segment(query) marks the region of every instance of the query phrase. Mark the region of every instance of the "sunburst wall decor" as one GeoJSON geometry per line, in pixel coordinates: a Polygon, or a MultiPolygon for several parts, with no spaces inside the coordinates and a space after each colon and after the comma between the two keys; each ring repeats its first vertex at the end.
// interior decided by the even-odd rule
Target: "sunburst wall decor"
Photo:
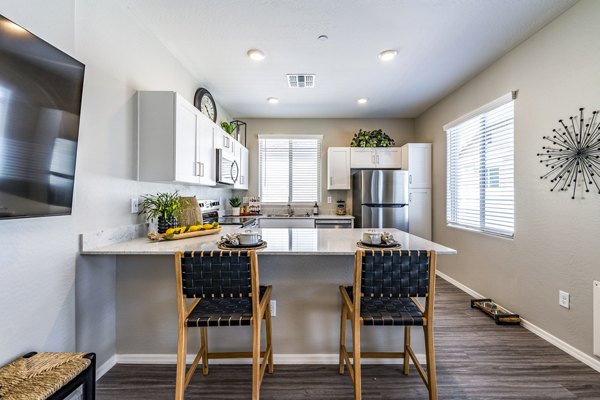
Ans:
{"type": "Polygon", "coordinates": [[[599,111],[593,111],[591,119],[584,120],[584,108],[579,108],[579,117],[573,116],[569,118],[569,123],[565,124],[562,119],[558,121],[561,126],[557,129],[553,129],[553,136],[543,136],[543,139],[552,143],[542,148],[544,152],[536,154],[541,157],[540,162],[551,170],[540,178],[549,179],[553,185],[550,191],[572,191],[571,199],[575,198],[576,189],[579,184],[583,185],[586,193],[596,189],[600,194],[600,121],[596,121],[599,111]]]}

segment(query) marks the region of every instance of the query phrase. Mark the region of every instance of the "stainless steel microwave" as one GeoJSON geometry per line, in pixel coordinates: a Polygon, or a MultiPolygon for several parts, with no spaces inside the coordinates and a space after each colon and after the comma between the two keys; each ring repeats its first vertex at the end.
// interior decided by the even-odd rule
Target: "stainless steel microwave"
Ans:
{"type": "Polygon", "coordinates": [[[221,149],[217,149],[217,157],[216,170],[217,182],[223,184],[228,184],[233,185],[238,181],[239,175],[239,165],[234,155],[227,152],[225,152],[221,149]]]}

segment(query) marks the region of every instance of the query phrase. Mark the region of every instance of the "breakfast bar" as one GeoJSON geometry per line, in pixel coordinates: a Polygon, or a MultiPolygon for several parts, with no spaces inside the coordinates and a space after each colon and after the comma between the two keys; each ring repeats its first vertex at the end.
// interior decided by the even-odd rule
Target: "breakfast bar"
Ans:
{"type": "MultiPolygon", "coordinates": [[[[276,363],[336,363],[338,358],[340,300],[338,285],[351,284],[353,277],[353,258],[359,241],[366,229],[257,229],[267,243],[266,248],[257,251],[261,284],[273,285],[272,300],[277,301],[273,321],[273,344],[276,363]]],[[[147,363],[174,362],[177,346],[177,317],[174,262],[173,256],[177,251],[196,250],[219,250],[216,243],[221,235],[237,232],[241,229],[227,226],[218,234],[180,240],[153,242],[144,237],[95,248],[83,248],[81,254],[85,256],[117,256],[116,323],[117,351],[119,362],[132,362],[147,363]]],[[[251,330],[224,327],[212,333],[219,336],[218,340],[209,339],[209,346],[215,351],[232,351],[251,346],[251,330]]],[[[368,351],[388,351],[398,347],[402,338],[402,330],[387,330],[374,327],[363,335],[363,348],[368,351]]],[[[385,229],[394,236],[404,250],[434,250],[439,254],[438,264],[443,263],[445,255],[457,254],[455,250],[395,229],[385,229]]],[[[418,354],[423,348],[421,335],[414,335],[414,347],[418,354]]],[[[190,349],[199,346],[199,339],[191,336],[190,349]]]]}

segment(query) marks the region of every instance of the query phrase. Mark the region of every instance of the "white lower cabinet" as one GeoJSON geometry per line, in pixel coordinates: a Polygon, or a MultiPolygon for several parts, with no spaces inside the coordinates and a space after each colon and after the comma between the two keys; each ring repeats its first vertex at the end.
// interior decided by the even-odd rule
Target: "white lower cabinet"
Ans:
{"type": "Polygon", "coordinates": [[[409,233],[423,238],[431,241],[432,231],[432,218],[431,214],[432,206],[432,202],[431,189],[409,189],[409,206],[408,210],[409,220],[409,233]]]}
{"type": "Polygon", "coordinates": [[[313,218],[292,218],[263,218],[259,219],[259,224],[260,228],[314,228],[315,226],[313,218]]]}

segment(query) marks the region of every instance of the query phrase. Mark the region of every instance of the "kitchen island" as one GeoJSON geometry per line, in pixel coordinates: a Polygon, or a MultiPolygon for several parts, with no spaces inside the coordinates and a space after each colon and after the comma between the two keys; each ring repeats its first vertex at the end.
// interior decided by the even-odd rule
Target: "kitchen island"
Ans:
{"type": "MultiPolygon", "coordinates": [[[[337,286],[353,282],[353,260],[356,244],[366,229],[257,229],[269,246],[258,251],[260,283],[273,285],[272,300],[276,300],[276,315],[273,321],[273,345],[276,363],[337,363],[341,303],[337,286]]],[[[237,227],[224,227],[220,234],[172,241],[151,242],[145,237],[96,248],[83,248],[81,254],[87,256],[117,256],[116,331],[118,362],[159,363],[164,362],[174,363],[177,345],[177,318],[174,264],[173,256],[177,251],[196,250],[218,250],[216,242],[222,234],[240,231],[237,227]]],[[[209,345],[212,352],[251,349],[251,330],[237,327],[209,329],[209,345]]],[[[363,331],[362,340],[365,351],[399,351],[404,330],[373,327],[363,331]]],[[[399,241],[405,250],[435,250],[440,255],[456,254],[454,250],[395,229],[386,229],[399,241]]],[[[418,354],[422,348],[422,334],[415,332],[413,342],[418,354]]],[[[191,340],[190,349],[194,349],[200,342],[191,340]]],[[[438,258],[438,264],[445,262],[443,256],[438,258]]]]}

